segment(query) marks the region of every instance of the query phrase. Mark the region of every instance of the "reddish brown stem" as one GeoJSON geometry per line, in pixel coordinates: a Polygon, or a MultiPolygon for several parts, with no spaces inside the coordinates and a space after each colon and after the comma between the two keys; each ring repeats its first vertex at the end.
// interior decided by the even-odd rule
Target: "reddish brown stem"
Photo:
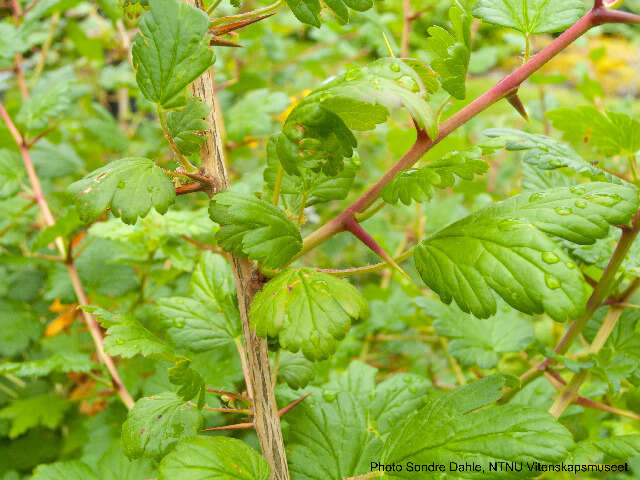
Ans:
{"type": "Polygon", "coordinates": [[[408,57],[409,49],[409,42],[411,30],[411,26],[414,19],[413,15],[411,11],[411,7],[410,0],[403,0],[403,15],[404,17],[401,44],[401,56],[404,58],[408,57]]]}
{"type": "Polygon", "coordinates": [[[335,234],[343,231],[343,223],[345,219],[368,208],[380,195],[384,187],[392,181],[399,173],[415,164],[421,157],[438,143],[462,125],[516,89],[530,76],[592,27],[606,23],[640,23],[640,16],[629,13],[610,10],[596,4],[594,8],[588,12],[579,20],[523,65],[497,83],[497,84],[439,125],[439,133],[436,139],[430,139],[424,131],[419,131],[416,141],[409,151],[384,173],[382,177],[341,213],[304,239],[302,250],[294,259],[299,257],[335,234]]]}
{"type": "MultiPolygon", "coordinates": [[[[0,115],[7,127],[18,147],[34,193],[34,197],[40,209],[45,222],[48,227],[54,225],[55,221],[45,198],[28,148],[23,138],[2,103],[0,103],[0,115]]],[[[135,402],[122,382],[112,359],[104,350],[102,334],[98,323],[92,315],[83,311],[83,318],[91,335],[101,362],[106,366],[111,376],[114,387],[127,408],[131,408],[135,402]]],[[[84,306],[89,303],[73,261],[70,259],[65,263],[79,303],[84,306]]],[[[68,258],[65,246],[62,237],[56,237],[55,243],[62,256],[68,258]]]]}
{"type": "Polygon", "coordinates": [[[191,182],[175,187],[175,195],[182,195],[202,191],[205,189],[205,185],[199,182],[191,182]]]}

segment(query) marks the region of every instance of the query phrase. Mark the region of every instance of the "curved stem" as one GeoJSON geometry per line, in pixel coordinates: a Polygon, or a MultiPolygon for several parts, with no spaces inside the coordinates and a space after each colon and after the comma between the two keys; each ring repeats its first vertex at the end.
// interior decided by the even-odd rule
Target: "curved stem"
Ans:
{"type": "MultiPolygon", "coordinates": [[[[55,220],[45,198],[29,151],[23,139],[2,103],[0,103],[0,116],[4,121],[18,147],[33,190],[34,196],[47,226],[54,226],[55,220]]],[[[105,352],[100,327],[98,323],[92,315],[83,311],[83,318],[92,337],[98,356],[107,369],[111,376],[112,382],[121,399],[128,409],[132,408],[135,402],[121,380],[112,358],[105,352]]],[[[55,243],[62,256],[66,259],[65,263],[78,301],[82,305],[87,305],[89,302],[87,298],[72,258],[67,254],[67,250],[61,237],[56,237],[55,243]]]]}
{"type": "Polygon", "coordinates": [[[412,166],[428,151],[462,125],[516,89],[529,77],[559,53],[593,27],[605,23],[631,23],[640,24],[640,16],[626,12],[613,11],[597,5],[572,26],[536,54],[526,63],[505,77],[490,89],[439,125],[439,133],[436,139],[430,139],[424,131],[419,131],[417,139],[409,151],[392,166],[382,177],[341,213],[304,239],[302,252],[295,256],[295,260],[332,236],[343,231],[342,223],[348,216],[362,212],[375,202],[384,188],[402,171],[412,166]]]}

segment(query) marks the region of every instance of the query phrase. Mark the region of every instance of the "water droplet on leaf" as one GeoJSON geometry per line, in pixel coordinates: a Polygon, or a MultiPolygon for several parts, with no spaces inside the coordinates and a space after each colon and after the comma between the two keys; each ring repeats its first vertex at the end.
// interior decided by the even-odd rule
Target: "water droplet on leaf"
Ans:
{"type": "Polygon", "coordinates": [[[565,207],[556,207],[554,210],[560,215],[570,215],[572,212],[571,208],[565,207]]]}
{"type": "Polygon", "coordinates": [[[560,284],[558,280],[547,273],[546,275],[545,273],[545,282],[548,288],[552,289],[556,289],[560,287],[560,284]]]}
{"type": "Polygon", "coordinates": [[[543,252],[542,255],[542,259],[545,263],[550,264],[554,264],[558,262],[559,258],[555,253],[551,252],[543,252]]]}
{"type": "Polygon", "coordinates": [[[322,394],[323,398],[326,402],[333,402],[335,399],[337,394],[336,393],[336,392],[329,390],[324,390],[322,394]]]}

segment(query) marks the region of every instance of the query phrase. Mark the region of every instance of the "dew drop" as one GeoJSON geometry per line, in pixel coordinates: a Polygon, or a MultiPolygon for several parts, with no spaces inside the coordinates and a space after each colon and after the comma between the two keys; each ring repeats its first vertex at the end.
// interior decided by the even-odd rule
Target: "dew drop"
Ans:
{"type": "Polygon", "coordinates": [[[565,266],[569,269],[575,269],[576,267],[576,265],[572,262],[565,262],[565,266]]]}
{"type": "Polygon", "coordinates": [[[572,186],[574,187],[570,187],[570,192],[576,195],[580,195],[581,196],[585,194],[586,192],[585,188],[580,186],[572,186]]]}
{"type": "Polygon", "coordinates": [[[411,385],[408,389],[410,393],[414,394],[418,392],[418,387],[414,385],[411,385]]]}
{"type": "Polygon", "coordinates": [[[563,207],[556,207],[554,210],[560,215],[570,215],[572,212],[571,208],[563,207]]]}
{"type": "Polygon", "coordinates": [[[124,189],[126,185],[124,181],[122,180],[120,180],[117,185],[117,188],[120,189],[124,189]]]}
{"type": "Polygon", "coordinates": [[[555,168],[558,168],[563,166],[566,164],[560,159],[554,159],[550,161],[550,165],[555,168]]]}
{"type": "Polygon", "coordinates": [[[545,194],[541,192],[536,192],[538,193],[533,193],[529,198],[529,202],[533,202],[538,201],[544,198],[545,196],[545,194]]]}
{"type": "Polygon", "coordinates": [[[172,321],[174,327],[179,328],[183,328],[185,324],[184,320],[180,319],[174,319],[173,322],[172,321]]]}
{"type": "Polygon", "coordinates": [[[559,261],[559,257],[555,254],[552,252],[543,252],[542,255],[542,259],[545,263],[550,264],[554,264],[558,262],[559,261]]]}
{"type": "Polygon", "coordinates": [[[400,70],[400,65],[397,64],[397,63],[393,63],[390,65],[390,69],[395,72],[399,72],[400,70]]]}
{"type": "Polygon", "coordinates": [[[507,231],[512,230],[514,226],[518,224],[519,223],[515,220],[511,219],[504,219],[498,223],[498,228],[503,231],[507,231]]]}
{"type": "Polygon", "coordinates": [[[609,207],[613,206],[620,202],[622,198],[617,194],[601,194],[597,195],[596,202],[601,205],[609,207]]]}
{"type": "Polygon", "coordinates": [[[587,203],[585,200],[576,200],[574,204],[575,206],[576,207],[581,209],[586,208],[588,204],[587,203]]]}
{"type": "Polygon", "coordinates": [[[336,392],[329,390],[324,390],[322,394],[323,398],[326,402],[332,402],[335,400],[336,396],[336,392]]]}
{"type": "Polygon", "coordinates": [[[555,278],[548,274],[545,274],[545,282],[548,288],[552,289],[556,289],[560,287],[560,285],[559,281],[555,278]]]}
{"type": "Polygon", "coordinates": [[[123,345],[125,343],[123,339],[118,338],[116,341],[117,344],[119,345],[123,345]]]}
{"type": "Polygon", "coordinates": [[[403,378],[403,381],[408,384],[409,384],[413,382],[413,378],[411,376],[407,376],[403,378]]]}

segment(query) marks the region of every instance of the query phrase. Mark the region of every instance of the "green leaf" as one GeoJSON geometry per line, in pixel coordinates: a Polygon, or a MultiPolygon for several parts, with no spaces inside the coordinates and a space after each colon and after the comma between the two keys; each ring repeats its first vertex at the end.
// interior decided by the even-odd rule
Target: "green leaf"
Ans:
{"type": "Polygon", "coordinates": [[[423,202],[432,198],[434,186],[441,189],[453,186],[457,176],[465,180],[473,180],[474,176],[483,174],[489,169],[486,161],[480,159],[482,151],[478,148],[474,148],[467,151],[453,151],[438,159],[431,162],[423,167],[405,170],[395,177],[382,191],[382,197],[388,203],[394,204],[400,201],[406,205],[410,205],[412,201],[423,202]]]}
{"type": "Polygon", "coordinates": [[[328,175],[336,175],[343,167],[344,159],[352,156],[357,142],[351,130],[362,131],[370,130],[387,119],[391,108],[405,107],[420,128],[425,128],[430,138],[437,138],[437,123],[433,112],[427,102],[429,95],[437,90],[438,84],[435,73],[419,61],[390,58],[382,58],[364,67],[352,67],[307,96],[291,111],[284,124],[282,133],[277,136],[277,153],[284,168],[290,175],[301,175],[301,169],[321,170],[328,175]]]}
{"type": "Polygon", "coordinates": [[[166,392],[150,397],[146,397],[138,400],[128,415],[127,419],[122,426],[122,446],[126,455],[130,458],[150,457],[159,459],[168,453],[181,438],[196,436],[202,424],[202,417],[200,410],[186,403],[174,393],[166,392]]]}
{"type": "Polygon", "coordinates": [[[365,318],[368,314],[368,308],[366,302],[357,289],[347,282],[327,274],[308,269],[286,270],[269,281],[263,289],[255,296],[250,313],[253,328],[260,337],[278,337],[281,347],[292,352],[301,351],[309,360],[320,360],[326,358],[336,351],[337,340],[343,339],[350,326],[351,319],[365,318]]]}
{"type": "Polygon", "coordinates": [[[533,134],[513,129],[504,128],[484,130],[484,134],[490,137],[507,137],[506,150],[518,151],[522,150],[526,151],[523,161],[545,171],[567,167],[592,180],[621,184],[625,183],[620,178],[594,166],[579,155],[567,145],[553,138],[538,134],[533,134]]]}
{"type": "Polygon", "coordinates": [[[433,57],[430,66],[439,74],[442,87],[455,98],[462,99],[466,98],[466,90],[465,86],[470,57],[471,41],[470,29],[472,16],[457,5],[449,9],[449,17],[453,27],[453,34],[438,26],[433,26],[428,29],[429,37],[426,42],[426,48],[433,57]]]}
{"type": "Polygon", "coordinates": [[[71,93],[71,83],[63,81],[59,81],[47,86],[47,88],[34,89],[33,93],[29,98],[22,102],[21,107],[15,118],[16,122],[27,130],[33,132],[41,131],[59,121],[68,113],[72,106],[73,97],[71,93]]]}
{"type": "MultiPolygon", "coordinates": [[[[316,27],[320,27],[321,23],[319,15],[321,8],[320,0],[286,0],[289,7],[298,20],[302,22],[316,27]]],[[[368,10],[373,7],[373,0],[323,0],[326,5],[331,9],[340,23],[348,23],[349,19],[349,9],[361,12],[368,10]]]]}
{"type": "Polygon", "coordinates": [[[147,99],[158,104],[163,108],[170,109],[184,106],[187,102],[186,87],[213,64],[215,57],[213,51],[208,48],[209,39],[207,35],[210,20],[205,12],[178,0],[149,0],[150,10],[143,17],[139,24],[140,30],[132,46],[133,63],[136,70],[136,80],[141,91],[147,99]]]}
{"type": "Polygon", "coordinates": [[[43,329],[41,323],[34,313],[23,304],[5,299],[0,299],[0,355],[7,357],[13,357],[29,346],[30,342],[40,337],[43,329]]]}
{"type": "Polygon", "coordinates": [[[17,437],[30,429],[40,425],[53,429],[57,427],[62,421],[65,413],[71,405],[67,400],[53,393],[49,393],[12,401],[10,405],[0,409],[0,419],[7,419],[11,421],[11,428],[9,432],[9,437],[13,438],[17,437]]]}
{"type": "Polygon", "coordinates": [[[285,110],[289,104],[289,100],[284,92],[270,92],[266,89],[258,89],[248,93],[231,107],[225,115],[228,119],[226,123],[228,137],[232,141],[239,142],[248,137],[253,137],[262,138],[268,136],[272,131],[272,126],[271,115],[279,113],[285,110]]]}
{"type": "Polygon", "coordinates": [[[50,142],[46,139],[40,139],[31,152],[32,159],[37,171],[38,175],[43,178],[58,178],[77,173],[85,168],[84,162],[78,155],[71,144],[67,143],[55,144],[50,142]]]}
{"type": "Polygon", "coordinates": [[[57,237],[67,238],[79,227],[83,225],[75,208],[69,208],[62,216],[58,217],[54,225],[47,227],[39,232],[31,247],[34,251],[42,248],[54,242],[57,237]]]}
{"type": "Polygon", "coordinates": [[[211,201],[209,211],[212,220],[220,224],[220,228],[216,234],[216,238],[222,248],[240,257],[249,257],[258,261],[271,268],[280,268],[303,247],[300,233],[284,212],[271,204],[251,196],[232,192],[223,192],[215,195],[211,201]]]}
{"type": "Polygon", "coordinates": [[[195,352],[201,352],[213,349],[232,342],[238,331],[238,324],[229,324],[225,315],[214,306],[188,297],[170,297],[158,299],[157,310],[163,320],[162,324],[171,342],[178,347],[187,348],[195,352]]]}
{"type": "Polygon", "coordinates": [[[562,249],[548,235],[580,244],[589,244],[608,235],[610,224],[626,224],[638,208],[638,194],[635,188],[598,182],[534,193],[524,193],[479,211],[441,230],[419,244],[414,253],[417,268],[424,282],[448,305],[454,298],[460,309],[483,319],[496,313],[496,302],[492,290],[513,307],[525,313],[534,314],[547,313],[557,321],[574,318],[582,313],[589,292],[581,273],[562,249]]]}
{"type": "Polygon", "coordinates": [[[340,479],[368,472],[371,460],[376,458],[382,446],[382,440],[369,429],[366,411],[351,392],[326,392],[319,399],[308,398],[287,415],[290,426],[287,437],[288,460],[292,477],[302,480],[311,480],[340,479]]]}
{"type": "Polygon", "coordinates": [[[313,368],[313,364],[300,353],[293,353],[286,351],[281,351],[279,355],[279,361],[278,376],[282,377],[287,384],[293,389],[298,389],[303,388],[309,384],[313,379],[315,375],[313,368]]]}
{"type": "Polygon", "coordinates": [[[640,122],[626,114],[609,111],[601,112],[593,106],[580,106],[574,109],[570,108],[561,108],[547,112],[547,116],[554,127],[561,131],[565,140],[577,144],[589,143],[600,153],[606,156],[621,155],[634,155],[640,148],[640,122]]]}
{"type": "MultiPolygon", "coordinates": [[[[285,171],[282,172],[281,191],[280,190],[282,200],[290,211],[299,211],[301,201],[306,198],[305,205],[309,206],[334,200],[342,200],[346,198],[353,184],[356,172],[360,166],[360,161],[356,154],[352,157],[345,159],[345,167],[335,175],[327,175],[321,171],[315,172],[308,169],[304,170],[300,176],[290,174],[285,171]]],[[[276,142],[277,136],[272,136],[267,144],[267,167],[262,174],[269,192],[272,197],[278,173],[281,164],[276,151],[276,142]]]]}
{"type": "Polygon", "coordinates": [[[167,116],[166,121],[169,132],[180,152],[185,155],[190,155],[199,151],[201,146],[206,139],[209,125],[206,119],[210,112],[209,107],[197,98],[191,97],[184,109],[178,111],[170,112],[167,116]]]}
{"type": "Polygon", "coordinates": [[[76,352],[60,352],[50,357],[35,361],[19,362],[5,362],[0,365],[0,374],[4,375],[9,374],[19,377],[42,377],[54,372],[63,372],[61,373],[75,372],[88,373],[98,368],[98,365],[91,360],[88,354],[76,352]]]}
{"type": "Polygon", "coordinates": [[[75,182],[68,187],[69,191],[77,196],[77,202],[80,218],[86,222],[90,222],[102,214],[106,208],[110,208],[114,215],[121,218],[125,223],[132,224],[140,217],[145,217],[153,206],[159,213],[165,213],[175,197],[175,190],[173,184],[160,168],[152,160],[138,157],[131,157],[117,160],[95,170],[80,180],[75,182]]]}
{"type": "Polygon", "coordinates": [[[100,480],[146,480],[154,476],[153,462],[149,459],[143,459],[129,460],[123,453],[120,442],[115,440],[99,461],[98,466],[100,480]]]}
{"type": "Polygon", "coordinates": [[[5,149],[0,149],[0,199],[4,199],[12,196],[20,190],[22,181],[24,174],[24,169],[20,160],[19,156],[15,153],[5,149]]]}
{"type": "Polygon", "coordinates": [[[479,0],[472,8],[473,15],[480,18],[486,22],[515,29],[527,36],[532,34],[551,33],[562,30],[576,22],[584,12],[584,3],[580,0],[479,0]]]}
{"type": "MultiPolygon", "coordinates": [[[[194,370],[190,368],[191,360],[182,357],[174,366],[169,368],[168,373],[169,381],[173,384],[179,386],[178,393],[184,401],[188,401],[199,395],[204,395],[204,381],[200,375],[194,370]]],[[[205,400],[203,396],[201,400],[205,400]]]]}
{"type": "MultiPolygon", "coordinates": [[[[436,400],[428,404],[407,420],[403,427],[394,430],[385,444],[380,463],[401,463],[427,464],[434,463],[449,466],[451,461],[461,466],[467,463],[480,464],[482,472],[465,472],[463,478],[486,478],[490,462],[508,461],[536,461],[542,463],[557,463],[564,459],[573,443],[571,433],[547,412],[520,405],[508,405],[489,408],[466,414],[445,414],[433,410],[440,402],[436,400]]],[[[415,474],[405,471],[388,474],[393,479],[414,478],[415,474]]],[[[491,473],[491,478],[513,478],[513,473],[497,471],[491,473]]],[[[524,468],[525,476],[535,476],[536,472],[527,472],[524,468]]]]}
{"type": "Polygon", "coordinates": [[[79,461],[68,461],[64,462],[57,462],[48,465],[44,464],[37,467],[32,478],[34,480],[99,480],[99,478],[89,466],[83,462],[79,461]]]}
{"type": "Polygon", "coordinates": [[[235,331],[239,330],[240,319],[235,288],[235,283],[231,267],[223,256],[209,252],[204,252],[201,256],[191,278],[190,285],[190,290],[195,297],[205,302],[215,303],[225,316],[229,324],[234,325],[235,331]]]}
{"type": "Polygon", "coordinates": [[[181,440],[173,451],[162,460],[159,467],[159,480],[171,480],[183,478],[188,471],[189,480],[268,480],[270,469],[265,459],[253,449],[243,442],[234,438],[198,436],[181,440]]]}
{"type": "Polygon", "coordinates": [[[600,450],[609,456],[616,459],[625,460],[640,455],[640,434],[630,434],[628,435],[624,435],[611,437],[601,440],[594,441],[593,444],[600,450]]]}
{"type": "MultiPolygon", "coordinates": [[[[369,472],[370,462],[377,459],[385,437],[409,415],[424,404],[429,382],[415,374],[396,374],[376,386],[375,379],[376,369],[356,360],[350,364],[347,370],[323,386],[322,393],[315,391],[287,415],[289,429],[285,431],[290,469],[295,478],[302,480],[312,480],[339,479],[369,472]]],[[[287,392],[287,402],[298,396],[301,392],[287,392]]]]}
{"type": "Polygon", "coordinates": [[[129,315],[105,315],[103,310],[90,307],[84,307],[84,310],[98,315],[102,325],[107,327],[107,335],[104,340],[104,347],[108,354],[121,356],[124,358],[130,358],[139,354],[143,356],[153,356],[160,359],[171,360],[173,356],[171,348],[162,340],[151,332],[136,319],[129,315]]]}
{"type": "Polygon", "coordinates": [[[577,184],[577,182],[560,171],[548,170],[536,167],[530,163],[526,162],[522,164],[522,186],[523,190],[538,191],[560,187],[565,187],[577,184]]]}
{"type": "Polygon", "coordinates": [[[111,113],[98,104],[93,104],[93,116],[84,121],[83,125],[92,137],[96,139],[104,148],[117,152],[122,152],[127,149],[129,142],[127,136],[121,129],[111,113]]]}
{"type": "Polygon", "coordinates": [[[433,325],[438,334],[452,339],[448,345],[449,353],[465,366],[476,365],[481,368],[492,368],[496,366],[500,358],[500,353],[511,352],[517,352],[525,349],[534,340],[534,331],[532,325],[527,321],[519,316],[517,312],[506,307],[488,319],[480,320],[468,314],[462,312],[454,306],[447,306],[436,300],[426,297],[420,297],[414,301],[428,314],[435,319],[433,325]]]}

